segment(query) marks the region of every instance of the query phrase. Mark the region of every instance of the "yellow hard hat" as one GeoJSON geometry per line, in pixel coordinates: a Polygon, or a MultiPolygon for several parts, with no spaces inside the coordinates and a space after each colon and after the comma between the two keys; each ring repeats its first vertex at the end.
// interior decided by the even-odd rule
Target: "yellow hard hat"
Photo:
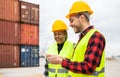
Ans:
{"type": "Polygon", "coordinates": [[[58,31],[61,30],[68,30],[68,28],[66,24],[62,21],[60,20],[56,20],[53,24],[52,28],[52,32],[58,31]]]}
{"type": "Polygon", "coordinates": [[[68,18],[72,15],[80,12],[86,12],[87,11],[90,15],[94,13],[93,12],[87,3],[83,1],[78,1],[76,2],[72,5],[72,6],[69,11],[69,14],[66,15],[66,18],[68,18]]]}

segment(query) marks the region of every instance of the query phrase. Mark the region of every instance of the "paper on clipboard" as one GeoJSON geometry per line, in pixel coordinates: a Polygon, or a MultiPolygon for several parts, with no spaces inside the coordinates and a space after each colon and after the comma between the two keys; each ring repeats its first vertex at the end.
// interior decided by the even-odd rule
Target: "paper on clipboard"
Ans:
{"type": "Polygon", "coordinates": [[[46,54],[45,51],[40,51],[41,55],[45,57],[43,58],[46,58],[46,54]]]}

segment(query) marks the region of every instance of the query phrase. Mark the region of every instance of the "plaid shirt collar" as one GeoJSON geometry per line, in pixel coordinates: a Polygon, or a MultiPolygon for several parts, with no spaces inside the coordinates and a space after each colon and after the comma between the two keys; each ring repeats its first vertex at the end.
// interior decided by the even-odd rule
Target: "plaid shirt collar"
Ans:
{"type": "Polygon", "coordinates": [[[79,37],[81,38],[87,34],[90,30],[94,28],[94,26],[90,26],[86,29],[81,33],[80,33],[79,37]]]}

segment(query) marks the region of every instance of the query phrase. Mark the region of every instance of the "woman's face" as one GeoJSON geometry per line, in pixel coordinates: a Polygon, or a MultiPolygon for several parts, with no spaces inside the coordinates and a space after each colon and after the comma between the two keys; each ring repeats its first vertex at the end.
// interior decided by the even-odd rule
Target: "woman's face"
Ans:
{"type": "Polygon", "coordinates": [[[55,31],[54,34],[54,38],[58,45],[59,44],[63,44],[61,43],[65,42],[66,38],[65,32],[63,31],[55,31]]]}

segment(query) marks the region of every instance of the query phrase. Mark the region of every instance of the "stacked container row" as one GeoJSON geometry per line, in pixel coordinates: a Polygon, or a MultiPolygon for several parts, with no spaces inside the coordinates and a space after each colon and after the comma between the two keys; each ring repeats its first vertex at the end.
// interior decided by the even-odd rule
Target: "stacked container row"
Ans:
{"type": "Polygon", "coordinates": [[[20,18],[21,20],[20,21],[24,23],[25,22],[26,23],[39,24],[39,5],[34,4],[26,2],[21,1],[20,4],[20,12],[21,10],[20,14],[20,18]]]}
{"type": "Polygon", "coordinates": [[[39,24],[39,5],[38,5],[31,3],[26,2],[17,0],[0,0],[0,19],[4,20],[13,21],[24,22],[22,23],[26,22],[24,23],[35,24],[39,24]]]}
{"type": "Polygon", "coordinates": [[[0,40],[0,44],[18,44],[33,45],[38,45],[39,43],[39,26],[35,25],[27,24],[21,24],[17,22],[6,21],[4,20],[0,20],[0,37],[1,35],[0,40]]]}
{"type": "Polygon", "coordinates": [[[35,66],[39,66],[39,57],[38,59],[39,55],[39,47],[37,46],[28,46],[25,45],[21,46],[21,66],[25,67],[28,66],[26,67],[35,66]]]}
{"type": "Polygon", "coordinates": [[[20,7],[19,9],[20,4],[19,6],[19,0],[0,0],[0,19],[4,20],[13,21],[20,21],[20,9],[19,11],[20,7]]]}
{"type": "Polygon", "coordinates": [[[16,22],[7,21],[3,20],[0,20],[0,43],[3,44],[19,44],[20,42],[20,24],[16,22]]]}
{"type": "Polygon", "coordinates": [[[17,0],[0,0],[0,68],[7,67],[16,67],[25,66],[23,67],[30,66],[39,66],[39,5],[34,4],[17,0]],[[27,53],[28,52],[30,53],[27,53]],[[28,63],[30,64],[27,64],[28,63]]]}
{"type": "Polygon", "coordinates": [[[39,43],[39,26],[35,25],[27,24],[21,24],[21,42],[20,40],[21,44],[32,45],[38,45],[39,43]]]}
{"type": "Polygon", "coordinates": [[[19,67],[20,62],[19,64],[20,54],[19,56],[20,52],[19,48],[20,50],[19,46],[15,45],[0,45],[0,68],[9,67],[19,67]]]}

